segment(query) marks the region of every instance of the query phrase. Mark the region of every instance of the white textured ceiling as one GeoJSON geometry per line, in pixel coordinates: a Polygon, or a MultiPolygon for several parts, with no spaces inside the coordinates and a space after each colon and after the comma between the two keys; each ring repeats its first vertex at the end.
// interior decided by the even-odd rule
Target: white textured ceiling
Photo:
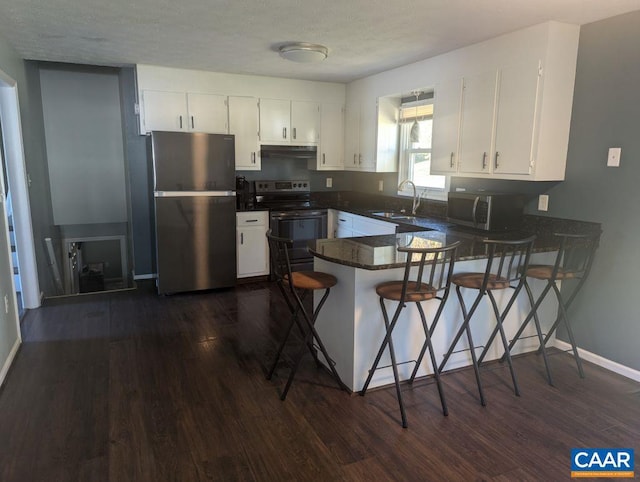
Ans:
{"type": "Polygon", "coordinates": [[[640,0],[252,0],[5,0],[0,3],[0,33],[25,59],[104,65],[117,65],[141,63],[202,70],[345,82],[442,53],[528,26],[550,20],[581,24],[640,9],[640,0]],[[324,44],[329,48],[329,58],[320,64],[296,64],[279,58],[276,47],[287,41],[299,41],[324,44]]]}

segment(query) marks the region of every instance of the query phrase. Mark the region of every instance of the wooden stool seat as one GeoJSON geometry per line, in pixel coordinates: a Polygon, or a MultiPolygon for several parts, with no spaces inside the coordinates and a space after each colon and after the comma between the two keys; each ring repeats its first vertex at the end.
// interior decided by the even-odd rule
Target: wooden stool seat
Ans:
{"type": "MultiPolygon", "coordinates": [[[[435,298],[438,292],[436,288],[426,283],[418,283],[414,281],[408,281],[407,286],[406,296],[405,300],[409,302],[417,302],[429,300],[435,298]]],[[[376,286],[376,293],[382,298],[395,301],[401,301],[402,299],[403,281],[388,281],[380,284],[376,286]]]]}
{"type": "MultiPolygon", "coordinates": [[[[331,288],[337,284],[337,278],[331,274],[313,271],[301,271],[299,272],[292,272],[291,277],[294,288],[305,290],[317,290],[331,288]]],[[[289,274],[284,274],[284,281],[288,282],[289,278],[289,274]]]]}
{"type": "MultiPolygon", "coordinates": [[[[530,265],[526,273],[527,276],[535,279],[544,280],[549,280],[553,278],[554,265],[530,265]]],[[[574,279],[580,274],[573,270],[567,270],[563,268],[559,267],[555,279],[557,280],[574,279]]]]}
{"type": "MultiPolygon", "coordinates": [[[[480,273],[476,272],[469,272],[467,273],[462,273],[454,274],[452,278],[452,283],[458,286],[474,289],[482,289],[485,273],[483,272],[480,273]]],[[[507,278],[499,277],[494,274],[490,274],[487,282],[486,289],[495,290],[506,289],[510,287],[510,280],[507,278]]]]}

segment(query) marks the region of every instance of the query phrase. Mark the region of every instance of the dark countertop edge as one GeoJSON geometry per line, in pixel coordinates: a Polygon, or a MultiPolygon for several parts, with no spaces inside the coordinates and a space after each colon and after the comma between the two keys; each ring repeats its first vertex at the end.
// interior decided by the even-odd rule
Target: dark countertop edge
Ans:
{"type": "MultiPolygon", "coordinates": [[[[339,260],[325,255],[316,251],[312,248],[308,247],[309,252],[318,258],[330,262],[341,265],[369,271],[376,271],[388,269],[404,268],[406,264],[405,262],[395,263],[375,266],[363,264],[347,260],[339,260]]],[[[487,254],[478,254],[476,255],[456,256],[456,263],[483,259],[487,259],[487,254]]],[[[532,254],[552,252],[557,250],[559,246],[555,246],[533,247],[532,254]]],[[[370,236],[373,237],[391,236],[389,235],[379,235],[377,236],[370,236]]],[[[411,264],[416,266],[420,263],[416,262],[411,264]]],[[[351,238],[334,238],[337,239],[353,239],[351,238]]]]}

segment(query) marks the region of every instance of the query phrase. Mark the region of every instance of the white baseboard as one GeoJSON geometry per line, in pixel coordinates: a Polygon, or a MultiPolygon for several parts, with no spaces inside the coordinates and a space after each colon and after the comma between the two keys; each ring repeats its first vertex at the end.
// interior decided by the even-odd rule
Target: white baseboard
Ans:
{"type": "Polygon", "coordinates": [[[14,344],[0,372],[0,387],[4,381],[10,367],[17,353],[19,347],[22,341],[18,338],[14,344]]]}
{"type": "MultiPolygon", "coordinates": [[[[636,381],[640,383],[640,371],[626,366],[580,348],[578,348],[578,352],[581,358],[597,365],[611,371],[636,381]]],[[[571,350],[571,346],[569,343],[556,339],[554,341],[554,346],[562,351],[571,350]]]]}
{"type": "Polygon", "coordinates": [[[149,274],[138,274],[134,275],[134,280],[150,279],[154,279],[157,278],[157,274],[153,273],[149,274]]]}

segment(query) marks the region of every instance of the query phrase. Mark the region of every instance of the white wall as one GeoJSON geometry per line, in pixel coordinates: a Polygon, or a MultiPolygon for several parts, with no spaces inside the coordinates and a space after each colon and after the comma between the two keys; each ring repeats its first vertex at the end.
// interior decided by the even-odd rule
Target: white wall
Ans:
{"type": "Polygon", "coordinates": [[[351,101],[354,97],[364,103],[381,96],[405,94],[417,89],[429,90],[434,88],[437,83],[459,79],[470,72],[480,72],[493,71],[501,66],[520,62],[522,58],[534,57],[543,58],[547,55],[547,42],[539,39],[574,37],[576,45],[579,26],[553,22],[547,22],[466,47],[431,58],[354,81],[347,85],[347,98],[351,101]]]}
{"type": "Polygon", "coordinates": [[[54,221],[56,225],[119,223],[127,221],[125,168],[118,74],[114,73],[82,72],[41,68],[40,73],[45,133],[54,221]]]}

